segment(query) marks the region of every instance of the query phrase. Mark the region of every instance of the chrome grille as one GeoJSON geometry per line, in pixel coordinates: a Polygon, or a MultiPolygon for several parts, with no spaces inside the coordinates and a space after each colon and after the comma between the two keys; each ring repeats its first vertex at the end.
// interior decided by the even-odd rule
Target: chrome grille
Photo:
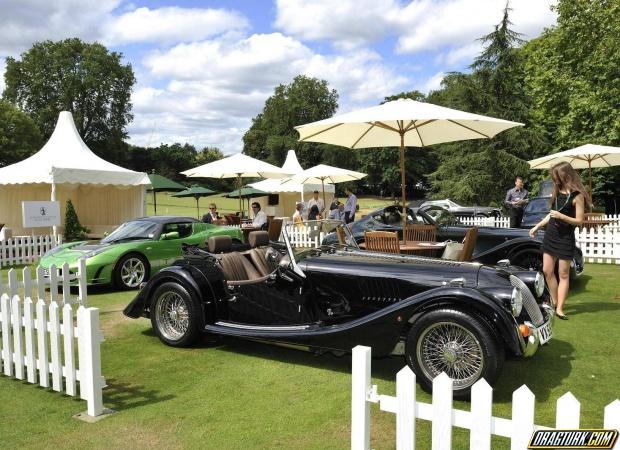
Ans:
{"type": "Polygon", "coordinates": [[[520,290],[523,298],[523,305],[535,326],[540,326],[544,323],[544,319],[539,307],[532,293],[525,283],[516,276],[510,275],[510,281],[512,286],[520,290]]]}

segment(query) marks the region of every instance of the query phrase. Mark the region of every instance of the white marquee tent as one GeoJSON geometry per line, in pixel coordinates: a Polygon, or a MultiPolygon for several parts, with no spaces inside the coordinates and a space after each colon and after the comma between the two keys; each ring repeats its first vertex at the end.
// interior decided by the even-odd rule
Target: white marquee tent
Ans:
{"type": "MultiPolygon", "coordinates": [[[[70,112],[62,111],[60,115],[55,129],[51,137],[39,152],[20,162],[0,169],[0,222],[11,228],[14,235],[32,234],[33,230],[22,228],[22,201],[39,201],[56,200],[60,202],[61,216],[61,233],[64,220],[66,201],[71,199],[82,225],[90,228],[93,234],[101,234],[127,220],[145,215],[145,188],[150,182],[146,174],[129,170],[106,161],[96,155],[88,148],[79,135],[70,112]]],[[[41,234],[38,229],[33,232],[41,234]]]]}
{"type": "MultiPolygon", "coordinates": [[[[303,184],[291,182],[282,183],[282,179],[266,179],[249,185],[262,191],[275,194],[279,194],[279,204],[268,206],[266,198],[261,198],[256,200],[262,205],[262,209],[269,215],[280,216],[292,216],[295,211],[296,202],[309,200],[312,196],[312,192],[316,190],[322,193],[322,187],[320,183],[316,184],[303,184]]],[[[288,150],[287,157],[282,167],[283,169],[292,174],[296,174],[300,173],[304,170],[299,163],[294,150],[288,150]]],[[[328,203],[330,202],[335,192],[335,185],[325,183],[325,190],[328,203]]]]}

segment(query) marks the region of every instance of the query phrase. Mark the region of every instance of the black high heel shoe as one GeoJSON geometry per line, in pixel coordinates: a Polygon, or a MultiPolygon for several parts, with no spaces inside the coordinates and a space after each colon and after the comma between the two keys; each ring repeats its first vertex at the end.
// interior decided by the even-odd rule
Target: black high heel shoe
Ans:
{"type": "Polygon", "coordinates": [[[569,320],[569,318],[567,316],[556,312],[556,315],[559,319],[564,320],[569,320]]]}

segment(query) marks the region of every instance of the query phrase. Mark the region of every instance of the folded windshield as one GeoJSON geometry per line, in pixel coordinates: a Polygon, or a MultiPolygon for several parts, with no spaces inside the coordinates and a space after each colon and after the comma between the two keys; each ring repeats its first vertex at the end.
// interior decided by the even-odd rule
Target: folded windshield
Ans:
{"type": "Polygon", "coordinates": [[[338,220],[331,220],[309,221],[307,220],[288,224],[284,228],[284,232],[294,254],[298,255],[310,249],[321,247],[326,236],[335,232],[337,239],[335,245],[358,247],[347,225],[338,220]]]}
{"type": "Polygon", "coordinates": [[[116,229],[109,235],[102,240],[103,243],[111,243],[126,240],[153,239],[158,228],[158,224],[156,223],[142,220],[140,221],[130,221],[124,223],[116,229]]]}

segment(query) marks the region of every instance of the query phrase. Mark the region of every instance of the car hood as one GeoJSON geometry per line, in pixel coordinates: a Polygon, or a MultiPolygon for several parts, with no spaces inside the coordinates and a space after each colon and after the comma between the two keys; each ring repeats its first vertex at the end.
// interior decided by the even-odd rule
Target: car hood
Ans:
{"type": "Polygon", "coordinates": [[[366,252],[360,251],[349,251],[330,254],[324,253],[320,255],[305,258],[298,264],[304,272],[324,272],[332,274],[340,274],[346,276],[380,278],[397,278],[430,288],[443,286],[453,280],[463,278],[463,286],[474,287],[478,286],[478,274],[482,265],[478,263],[459,262],[403,255],[370,255],[366,252]]]}
{"type": "Polygon", "coordinates": [[[83,242],[80,242],[65,244],[62,249],[55,253],[44,257],[45,258],[61,259],[64,261],[68,261],[78,259],[91,252],[96,251],[99,253],[113,247],[116,244],[103,243],[96,241],[87,241],[83,242]]]}

